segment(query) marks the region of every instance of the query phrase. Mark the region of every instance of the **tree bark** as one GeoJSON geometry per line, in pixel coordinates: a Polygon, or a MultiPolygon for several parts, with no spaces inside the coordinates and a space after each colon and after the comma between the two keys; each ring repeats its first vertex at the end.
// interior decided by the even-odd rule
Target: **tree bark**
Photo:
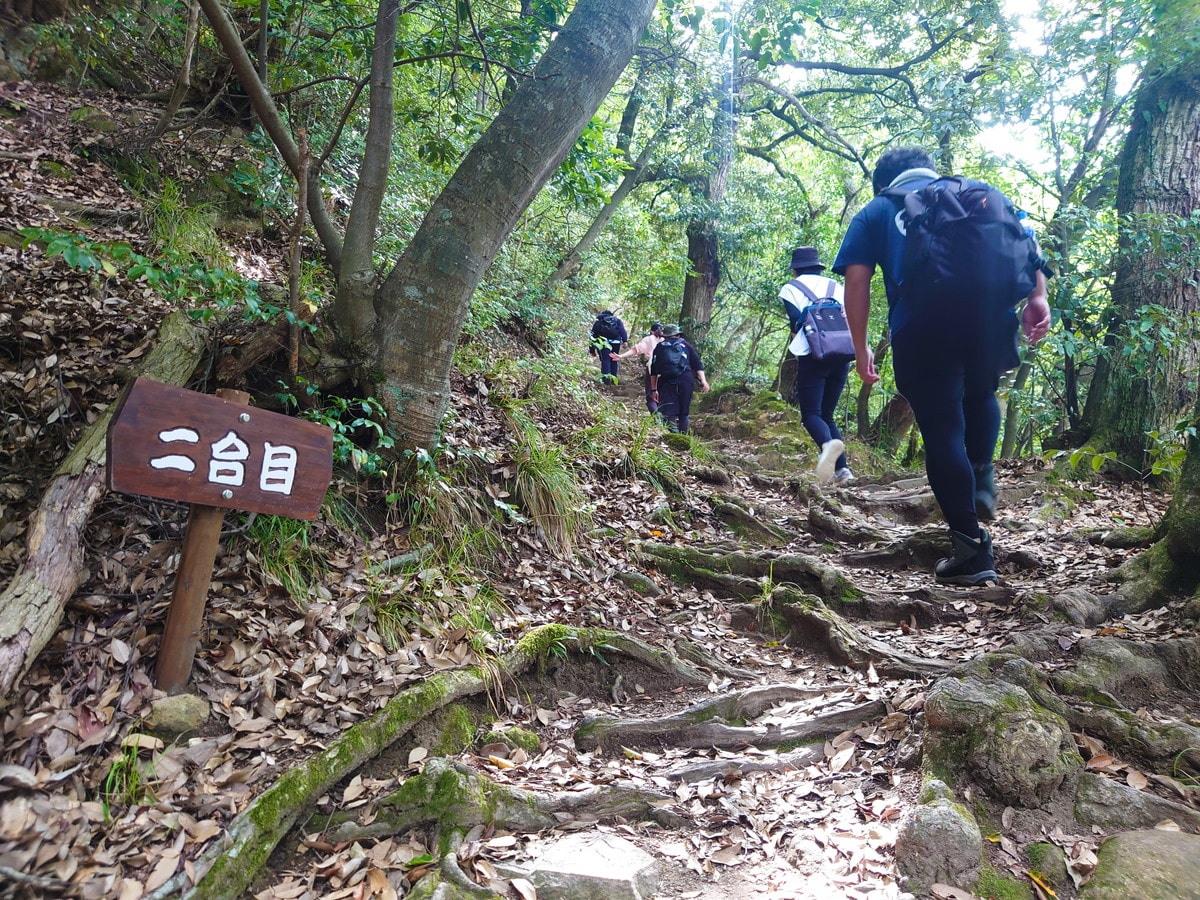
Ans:
{"type": "MultiPolygon", "coordinates": [[[[87,430],[52,477],[40,503],[30,518],[24,562],[0,597],[0,697],[9,697],[36,657],[59,628],[64,607],[79,586],[86,570],[83,564],[83,533],[92,512],[106,492],[105,440],[108,425],[115,407],[113,403],[87,430]]],[[[148,356],[140,373],[155,380],[182,385],[199,364],[207,338],[207,331],[190,320],[183,312],[168,315],[160,327],[158,343],[148,356]]]]}
{"type": "MultiPolygon", "coordinates": [[[[687,227],[688,253],[690,271],[685,280],[680,319],[680,325],[695,343],[704,344],[712,320],[715,292],[721,281],[721,266],[716,217],[692,220],[687,227]]],[[[711,151],[716,161],[707,181],[704,199],[708,207],[715,210],[724,200],[733,163],[736,122],[731,80],[732,72],[720,97],[712,128],[711,151]]]]}
{"type": "Polygon", "coordinates": [[[523,83],[466,157],[426,215],[414,238],[379,290],[374,307],[378,316],[376,369],[384,378],[377,391],[401,451],[432,446],[449,400],[449,379],[455,344],[463,326],[474,289],[523,212],[560,164],[630,59],[655,5],[655,0],[580,0],[535,69],[534,76],[523,83]]]}
{"type": "Polygon", "coordinates": [[[365,342],[376,323],[374,253],[379,218],[388,183],[391,143],[394,130],[394,56],[399,14],[399,0],[382,0],[378,7],[370,80],[369,120],[364,153],[346,228],[341,268],[338,277],[337,297],[332,311],[334,323],[342,337],[356,345],[365,342]]]}
{"type": "MultiPolygon", "coordinates": [[[[1122,465],[1120,474],[1137,478],[1147,469],[1148,432],[1170,430],[1196,399],[1190,384],[1200,360],[1200,347],[1189,324],[1200,308],[1195,246],[1173,250],[1162,248],[1152,235],[1174,221],[1189,218],[1200,203],[1200,55],[1194,49],[1181,61],[1147,80],[1139,92],[1122,158],[1117,199],[1118,214],[1133,217],[1132,231],[1123,231],[1113,294],[1116,317],[1109,327],[1106,354],[1100,358],[1084,410],[1083,435],[1099,452],[1115,451],[1122,465]],[[1164,308],[1164,324],[1178,330],[1175,338],[1146,351],[1127,356],[1122,351],[1133,349],[1138,335],[1131,330],[1142,317],[1139,308],[1152,303],[1164,308]],[[1151,232],[1148,242],[1135,244],[1136,232],[1151,232]],[[1193,256],[1180,267],[1179,257],[1193,256]]],[[[1192,33],[1200,24],[1200,15],[1183,11],[1177,33],[1192,33]]]]}

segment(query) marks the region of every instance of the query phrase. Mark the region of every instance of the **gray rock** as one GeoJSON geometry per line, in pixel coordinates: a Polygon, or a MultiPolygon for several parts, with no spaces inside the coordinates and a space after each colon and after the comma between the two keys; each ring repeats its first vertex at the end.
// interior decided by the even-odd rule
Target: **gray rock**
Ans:
{"type": "Polygon", "coordinates": [[[975,819],[966,807],[954,802],[946,785],[938,780],[930,780],[923,791],[923,801],[908,813],[900,824],[895,845],[895,863],[904,890],[923,897],[932,884],[940,882],[968,889],[976,880],[982,863],[982,837],[975,819]]]}
{"type": "Polygon", "coordinates": [[[146,718],[146,727],[160,737],[172,738],[195,731],[207,722],[210,714],[210,704],[195,694],[180,694],[162,698],[152,702],[150,715],[146,718]]]}
{"type": "Polygon", "coordinates": [[[1096,826],[1109,831],[1149,828],[1165,819],[1171,819],[1183,827],[1200,828],[1200,813],[1190,807],[1140,791],[1120,782],[1092,773],[1084,773],[1080,777],[1076,792],[1074,816],[1081,825],[1096,826]]]}
{"type": "Polygon", "coordinates": [[[509,878],[522,877],[530,881],[536,889],[539,900],[642,900],[656,892],[659,878],[658,866],[654,859],[631,842],[612,834],[573,834],[561,838],[545,846],[536,857],[519,865],[497,866],[497,871],[509,878]]]}
{"type": "Polygon", "coordinates": [[[1061,592],[1054,597],[1051,602],[1052,607],[1074,625],[1083,627],[1097,624],[1106,613],[1096,594],[1080,587],[1072,587],[1061,592]]]}
{"type": "Polygon", "coordinates": [[[1099,851],[1097,868],[1092,878],[1080,893],[1083,900],[1194,900],[1200,900],[1200,836],[1179,832],[1152,830],[1128,832],[1115,835],[1106,840],[1099,851]]]}

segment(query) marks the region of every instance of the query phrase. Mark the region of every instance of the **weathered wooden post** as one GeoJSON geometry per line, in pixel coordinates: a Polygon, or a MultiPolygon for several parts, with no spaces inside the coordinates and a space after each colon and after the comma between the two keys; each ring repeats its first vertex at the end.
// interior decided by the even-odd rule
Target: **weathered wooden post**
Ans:
{"type": "Polygon", "coordinates": [[[192,503],[175,584],[156,666],[156,686],[170,694],[186,688],[195,656],[225,509],[234,508],[311,520],[316,518],[332,471],[332,431],[326,426],[248,407],[249,395],[228,389],[209,396],[142,378],[136,379],[121,399],[107,434],[108,489],[192,503]]]}

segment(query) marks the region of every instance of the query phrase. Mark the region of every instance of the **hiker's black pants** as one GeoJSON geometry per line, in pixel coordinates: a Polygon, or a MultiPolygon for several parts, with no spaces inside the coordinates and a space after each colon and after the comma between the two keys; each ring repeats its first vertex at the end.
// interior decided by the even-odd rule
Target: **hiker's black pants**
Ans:
{"type": "Polygon", "coordinates": [[[651,386],[651,376],[647,370],[644,374],[645,397],[647,409],[649,413],[653,413],[657,411],[659,403],[654,400],[653,393],[651,386]]]}
{"type": "Polygon", "coordinates": [[[617,341],[608,341],[608,349],[603,349],[599,351],[601,373],[602,377],[611,375],[612,379],[616,382],[619,372],[619,362],[611,358],[610,353],[618,353],[620,350],[621,342],[617,341]]]}
{"type": "Polygon", "coordinates": [[[657,411],[671,430],[686,433],[689,427],[690,417],[690,410],[695,388],[695,376],[689,368],[680,376],[668,379],[660,376],[658,382],[659,403],[657,411]]]}
{"type": "MultiPolygon", "coordinates": [[[[810,354],[796,358],[796,372],[793,393],[793,402],[799,408],[803,425],[817,445],[818,449],[831,439],[842,439],[842,435],[835,422],[834,413],[847,380],[849,369],[849,361],[840,363],[816,360],[810,354]]],[[[848,466],[844,452],[836,461],[836,470],[848,466]]]]}
{"type": "Polygon", "coordinates": [[[975,482],[974,467],[991,463],[1000,431],[1000,411],[996,396],[1000,373],[1007,362],[1001,354],[1013,351],[1000,340],[995,329],[977,327],[973,322],[958,320],[931,322],[911,321],[893,337],[893,367],[898,391],[909,401],[924,442],[926,469],[929,483],[949,528],[975,539],[981,535],[975,508],[975,482]]]}

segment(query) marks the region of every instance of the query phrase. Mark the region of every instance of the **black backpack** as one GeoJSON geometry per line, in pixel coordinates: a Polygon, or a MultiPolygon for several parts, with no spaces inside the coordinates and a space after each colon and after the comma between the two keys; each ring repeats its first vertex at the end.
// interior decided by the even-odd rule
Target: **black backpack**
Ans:
{"type": "Polygon", "coordinates": [[[1011,308],[1033,290],[1041,260],[1035,238],[1026,230],[1011,202],[1001,191],[985,183],[958,176],[940,177],[919,189],[888,188],[883,194],[900,202],[906,230],[905,256],[900,281],[901,293],[913,311],[948,309],[974,298],[982,298],[994,307],[1011,308]]]}
{"type": "Polygon", "coordinates": [[[613,340],[620,340],[621,336],[619,320],[611,312],[599,315],[593,327],[593,332],[596,336],[613,340]]]}
{"type": "Polygon", "coordinates": [[[655,351],[655,358],[656,374],[664,378],[677,378],[690,367],[686,348],[682,340],[678,338],[667,338],[660,342],[655,351]]]}

